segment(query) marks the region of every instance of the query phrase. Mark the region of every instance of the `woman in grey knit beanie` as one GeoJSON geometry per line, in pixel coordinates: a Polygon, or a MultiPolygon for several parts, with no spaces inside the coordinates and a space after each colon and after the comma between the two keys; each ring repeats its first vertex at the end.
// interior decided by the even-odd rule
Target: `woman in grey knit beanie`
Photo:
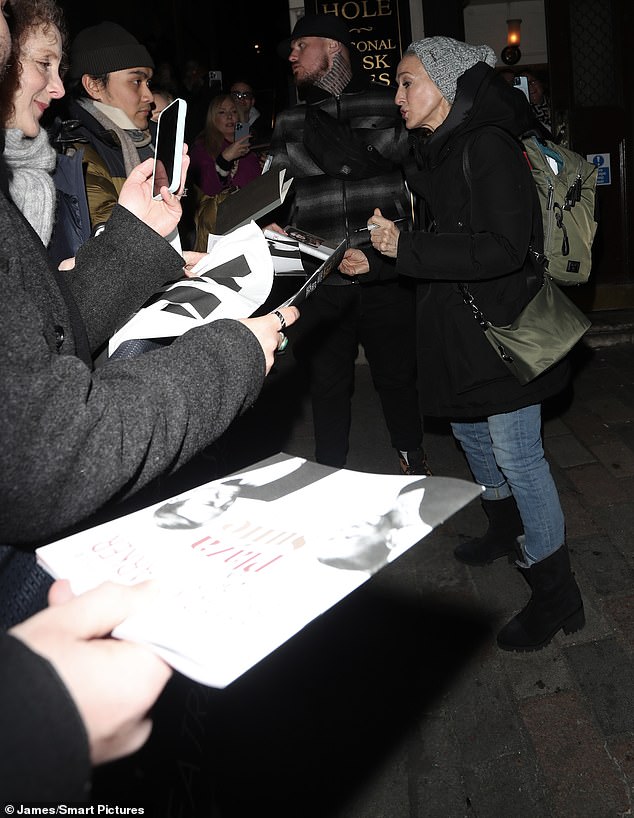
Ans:
{"type": "Polygon", "coordinates": [[[496,58],[492,49],[486,45],[472,45],[443,36],[436,36],[412,42],[405,52],[404,56],[415,55],[423,65],[429,77],[438,88],[448,103],[453,104],[455,97],[458,78],[479,62],[483,62],[493,68],[496,64],[496,58]]]}
{"type": "Polygon", "coordinates": [[[493,71],[495,56],[489,46],[475,46],[445,37],[433,37],[411,43],[398,66],[396,101],[409,134],[413,160],[406,167],[407,182],[418,198],[420,230],[402,232],[377,209],[368,218],[373,253],[349,248],[340,269],[349,276],[363,274],[368,282],[403,275],[415,280],[417,289],[417,349],[422,413],[451,419],[452,432],[463,450],[476,482],[483,486],[482,502],[489,526],[483,535],[456,545],[455,558],[471,566],[482,566],[505,556],[517,561],[532,590],[529,603],[498,632],[497,643],[504,650],[528,651],[544,648],[560,629],[569,634],[585,625],[583,601],[572,571],[565,539],[565,522],[557,489],[544,454],[541,432],[541,403],[562,390],[571,371],[565,358],[525,385],[517,380],[491,346],[473,309],[474,305],[496,326],[510,326],[538,291],[544,272],[534,259],[543,247],[543,229],[539,201],[518,137],[536,126],[527,99],[493,71]]]}

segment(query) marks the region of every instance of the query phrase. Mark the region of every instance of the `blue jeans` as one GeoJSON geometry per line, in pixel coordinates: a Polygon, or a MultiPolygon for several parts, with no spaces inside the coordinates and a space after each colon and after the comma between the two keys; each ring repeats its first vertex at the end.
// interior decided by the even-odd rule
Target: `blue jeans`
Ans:
{"type": "Polygon", "coordinates": [[[482,498],[489,500],[503,499],[512,495],[516,501],[524,527],[524,537],[520,538],[526,565],[543,560],[564,544],[565,531],[564,518],[555,484],[543,451],[541,431],[541,404],[536,404],[512,412],[488,416],[486,420],[474,422],[456,422],[451,424],[454,435],[461,445],[475,480],[486,488],[482,498]]]}

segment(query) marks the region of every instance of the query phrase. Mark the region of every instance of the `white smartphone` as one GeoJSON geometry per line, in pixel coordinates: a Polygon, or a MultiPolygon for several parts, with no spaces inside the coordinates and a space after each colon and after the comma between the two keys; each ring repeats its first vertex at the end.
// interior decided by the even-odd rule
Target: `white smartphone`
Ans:
{"type": "Polygon", "coordinates": [[[187,107],[185,100],[177,98],[159,113],[155,145],[155,152],[153,174],[152,179],[153,199],[161,199],[160,188],[166,185],[170,192],[176,192],[180,186],[184,137],[184,131],[187,107]]]}
{"type": "Polygon", "coordinates": [[[250,129],[248,123],[237,122],[235,126],[234,135],[234,141],[238,141],[238,140],[250,135],[250,129]]]}

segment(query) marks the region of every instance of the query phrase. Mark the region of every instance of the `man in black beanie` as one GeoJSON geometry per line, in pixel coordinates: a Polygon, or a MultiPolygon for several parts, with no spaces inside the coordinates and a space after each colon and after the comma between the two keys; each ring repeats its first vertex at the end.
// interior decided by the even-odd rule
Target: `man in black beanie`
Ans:
{"type": "Polygon", "coordinates": [[[80,31],[70,47],[69,89],[71,98],[68,104],[68,115],[81,124],[73,133],[77,140],[73,149],[82,149],[90,219],[93,228],[105,223],[111,214],[125,180],[134,167],[153,154],[148,126],[153,98],[149,83],[153,74],[154,62],[146,48],[132,35],[117,23],[103,22],[80,31]]]}
{"type": "MultiPolygon", "coordinates": [[[[395,219],[407,221],[412,209],[400,166],[407,140],[388,87],[370,84],[368,76],[359,66],[351,35],[343,20],[332,13],[302,16],[295,26],[290,38],[281,43],[277,53],[289,60],[300,99],[306,101],[278,114],[271,143],[272,169],[285,168],[294,181],[283,210],[276,213],[276,221],[322,236],[331,247],[346,237],[351,246],[368,246],[367,218],[377,203],[395,219]]],[[[422,443],[423,434],[416,387],[413,290],[397,281],[367,286],[356,284],[356,279],[333,272],[303,306],[301,335],[294,344],[296,355],[309,367],[317,462],[343,468],[347,459],[355,365],[359,344],[363,346],[380,400],[393,447],[398,451],[401,469],[406,474],[428,474],[422,443]]]]}

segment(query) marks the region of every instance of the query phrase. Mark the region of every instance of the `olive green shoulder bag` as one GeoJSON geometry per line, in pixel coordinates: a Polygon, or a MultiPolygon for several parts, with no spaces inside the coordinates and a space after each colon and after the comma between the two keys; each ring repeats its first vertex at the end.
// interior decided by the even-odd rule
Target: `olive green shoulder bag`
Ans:
{"type": "MultiPolygon", "coordinates": [[[[514,321],[505,326],[496,326],[490,322],[476,303],[466,284],[458,285],[463,298],[484,332],[485,336],[497,354],[521,384],[526,384],[551,368],[569,352],[591,326],[591,320],[567,297],[544,271],[542,266],[542,286],[514,321]]],[[[470,187],[471,176],[467,143],[463,151],[463,169],[466,181],[470,187]]],[[[529,247],[529,252],[537,263],[543,262],[543,255],[529,247]]],[[[537,193],[534,189],[534,199],[538,207],[537,193]]]]}

